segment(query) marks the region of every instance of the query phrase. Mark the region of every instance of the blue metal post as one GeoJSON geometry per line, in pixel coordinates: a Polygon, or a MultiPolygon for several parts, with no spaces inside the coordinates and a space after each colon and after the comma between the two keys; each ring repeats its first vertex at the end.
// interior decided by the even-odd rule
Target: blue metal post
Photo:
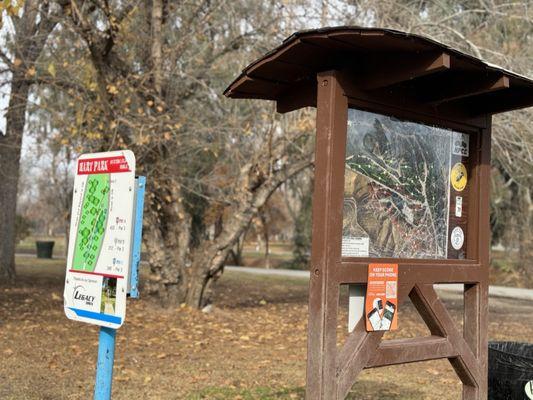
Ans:
{"type": "MultiPolygon", "coordinates": [[[[111,400],[111,395],[115,345],[116,329],[105,327],[100,327],[98,357],[96,369],[96,377],[94,393],[94,400],[111,400]]],[[[138,285],[138,269],[140,261],[142,237],[142,225],[144,201],[145,185],[146,180],[144,176],[138,176],[135,181],[135,192],[136,190],[135,203],[134,228],[132,250],[130,278],[130,297],[135,298],[139,298],[138,285]]]]}
{"type": "Polygon", "coordinates": [[[134,229],[133,238],[131,263],[130,284],[130,298],[139,298],[138,283],[139,279],[139,275],[138,273],[141,255],[142,235],[143,212],[144,204],[144,199],[146,178],[143,176],[138,176],[135,181],[136,186],[135,188],[136,192],[135,201],[134,229]]]}
{"type": "Polygon", "coordinates": [[[96,371],[96,377],[94,393],[94,400],[110,400],[111,396],[113,369],[115,345],[115,341],[116,329],[105,327],[100,327],[98,357],[96,371]]]}

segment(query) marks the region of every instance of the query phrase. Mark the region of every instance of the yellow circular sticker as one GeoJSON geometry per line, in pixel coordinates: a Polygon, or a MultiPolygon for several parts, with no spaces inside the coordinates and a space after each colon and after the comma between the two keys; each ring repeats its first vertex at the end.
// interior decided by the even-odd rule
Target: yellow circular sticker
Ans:
{"type": "Polygon", "coordinates": [[[466,187],[467,183],[467,171],[465,166],[461,163],[457,163],[452,167],[450,177],[452,186],[455,190],[460,192],[466,187]]]}

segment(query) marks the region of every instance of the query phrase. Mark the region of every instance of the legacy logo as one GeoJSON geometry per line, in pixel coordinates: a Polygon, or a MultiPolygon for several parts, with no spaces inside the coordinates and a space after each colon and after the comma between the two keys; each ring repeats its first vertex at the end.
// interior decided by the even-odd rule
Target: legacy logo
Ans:
{"type": "Polygon", "coordinates": [[[93,306],[94,300],[95,300],[95,296],[87,295],[83,292],[85,292],[85,288],[83,286],[79,285],[74,288],[74,293],[73,298],[75,301],[79,301],[85,303],[85,305],[89,306],[93,306]]]}

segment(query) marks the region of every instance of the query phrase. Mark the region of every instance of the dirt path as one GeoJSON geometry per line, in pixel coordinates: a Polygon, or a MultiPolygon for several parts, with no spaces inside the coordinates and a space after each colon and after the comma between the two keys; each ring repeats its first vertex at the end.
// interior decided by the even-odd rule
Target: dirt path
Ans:
{"type": "MultiPolygon", "coordinates": [[[[170,310],[162,310],[154,297],[129,302],[126,324],[117,333],[117,343],[113,399],[302,399],[305,378],[307,290],[307,282],[297,279],[256,276],[234,273],[225,273],[219,284],[213,312],[207,314],[178,307],[170,310]]],[[[19,259],[19,283],[13,287],[0,287],[0,399],[86,399],[92,396],[98,332],[96,327],[67,321],[62,310],[63,265],[57,260],[36,264],[33,259],[19,259]]],[[[459,399],[460,385],[446,360],[396,367],[390,367],[364,371],[354,389],[353,399],[459,399]]],[[[490,336],[492,340],[533,341],[533,305],[526,302],[491,299],[490,336]]],[[[400,331],[390,337],[412,336],[426,331],[410,304],[400,307],[400,331]]],[[[446,293],[445,301],[451,308],[455,320],[460,320],[461,296],[446,293]]],[[[341,341],[346,337],[346,313],[339,320],[339,337],[341,341]]],[[[345,292],[340,301],[344,308],[347,302],[345,292]]]]}

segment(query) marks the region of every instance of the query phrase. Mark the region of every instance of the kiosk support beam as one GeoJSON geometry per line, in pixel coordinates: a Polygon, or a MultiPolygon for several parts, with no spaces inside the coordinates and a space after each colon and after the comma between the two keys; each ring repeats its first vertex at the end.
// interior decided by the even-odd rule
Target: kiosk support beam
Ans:
{"type": "Polygon", "coordinates": [[[335,177],[343,176],[344,164],[344,156],[334,158],[334,154],[344,153],[346,138],[347,100],[339,83],[335,72],[330,71],[317,74],[317,130],[315,168],[315,179],[313,199],[314,204],[310,284],[308,346],[308,356],[306,400],[323,400],[336,398],[336,331],[339,294],[339,286],[335,281],[333,261],[340,258],[341,231],[335,228],[342,224],[343,180],[335,177]]]}
{"type": "Polygon", "coordinates": [[[394,68],[390,67],[392,60],[383,59],[379,61],[378,65],[372,66],[372,70],[365,74],[358,85],[364,90],[374,90],[391,86],[403,82],[408,81],[439,72],[449,70],[451,66],[451,58],[449,54],[445,53],[435,53],[432,52],[407,58],[407,62],[400,63],[396,62],[394,68]]]}
{"type": "Polygon", "coordinates": [[[475,81],[468,84],[458,85],[450,85],[447,87],[442,88],[442,90],[436,93],[435,92],[425,101],[429,104],[436,106],[444,103],[461,100],[510,88],[510,82],[509,77],[502,75],[495,79],[489,80],[482,80],[477,82],[475,81]]]}

